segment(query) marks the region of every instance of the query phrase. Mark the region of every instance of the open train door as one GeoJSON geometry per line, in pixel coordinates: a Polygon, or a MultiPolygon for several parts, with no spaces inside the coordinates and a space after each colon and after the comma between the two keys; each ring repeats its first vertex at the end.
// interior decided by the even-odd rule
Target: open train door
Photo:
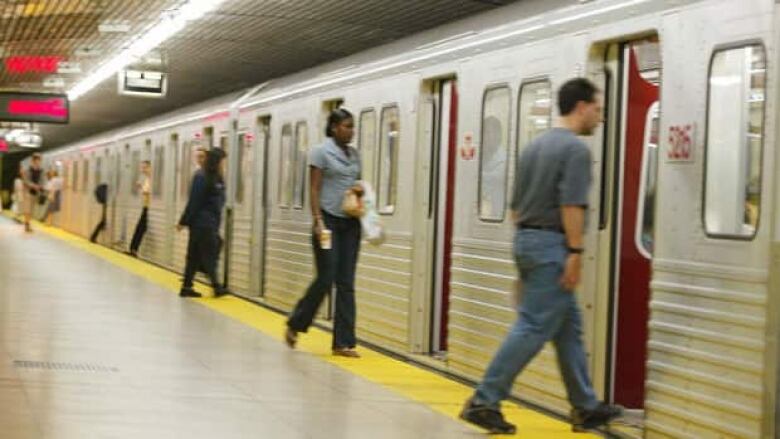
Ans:
{"type": "Polygon", "coordinates": [[[605,376],[603,382],[607,399],[630,409],[642,410],[644,405],[651,275],[654,239],[655,200],[658,162],[658,126],[660,111],[660,45],[655,35],[643,39],[627,41],[603,46],[604,72],[599,85],[604,91],[605,119],[598,186],[600,193],[598,236],[599,293],[607,305],[598,311],[604,318],[607,343],[603,347],[605,376]]]}

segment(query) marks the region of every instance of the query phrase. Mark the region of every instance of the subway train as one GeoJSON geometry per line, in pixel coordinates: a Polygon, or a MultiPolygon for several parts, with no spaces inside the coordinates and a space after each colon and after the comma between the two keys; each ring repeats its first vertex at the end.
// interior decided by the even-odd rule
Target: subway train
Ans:
{"type": "MultiPolygon", "coordinates": [[[[556,87],[571,77],[586,76],[604,92],[604,123],[593,136],[583,138],[592,150],[593,183],[587,212],[586,257],[578,294],[585,322],[583,334],[594,384],[601,397],[643,414],[643,437],[776,437],[780,270],[780,216],[774,215],[778,199],[775,155],[778,40],[780,9],[773,0],[662,0],[528,1],[500,9],[500,13],[476,16],[252,88],[108,132],[44,153],[45,164],[58,167],[66,183],[57,226],[86,237],[102,214],[92,192],[99,181],[109,184],[108,229],[100,244],[126,251],[142,205],[136,185],[142,160],[152,161],[152,196],[147,233],[139,257],[181,273],[185,259],[187,234],[173,229],[186,202],[197,146],[221,147],[229,151],[228,188],[220,271],[234,293],[287,313],[312,279],[311,216],[308,208],[307,152],[323,140],[326,115],[339,106],[354,112],[356,128],[355,145],[362,152],[363,178],[374,185],[387,239],[382,245],[362,245],[357,276],[358,336],[363,342],[467,380],[478,380],[516,315],[513,303],[516,273],[511,248],[514,227],[508,206],[518,152],[534,137],[556,123],[556,87]]],[[[513,395],[531,404],[565,416],[569,409],[552,347],[548,345],[517,380],[513,395]]],[[[317,316],[328,327],[333,306],[326,302],[317,316]]]]}

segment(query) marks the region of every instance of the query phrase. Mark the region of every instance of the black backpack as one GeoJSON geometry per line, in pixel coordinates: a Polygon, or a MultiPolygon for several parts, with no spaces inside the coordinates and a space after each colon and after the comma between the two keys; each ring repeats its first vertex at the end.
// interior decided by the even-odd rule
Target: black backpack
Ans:
{"type": "Polygon", "coordinates": [[[106,183],[100,183],[95,189],[94,194],[99,204],[106,204],[107,200],[107,193],[108,187],[106,183]]]}

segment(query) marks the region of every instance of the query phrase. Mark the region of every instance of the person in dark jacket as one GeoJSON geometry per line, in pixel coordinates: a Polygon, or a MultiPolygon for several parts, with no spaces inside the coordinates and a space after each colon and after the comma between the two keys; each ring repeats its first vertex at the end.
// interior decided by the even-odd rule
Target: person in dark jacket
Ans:
{"type": "Polygon", "coordinates": [[[23,182],[24,186],[27,191],[24,198],[24,223],[26,232],[33,232],[30,224],[30,220],[36,205],[38,204],[39,197],[42,193],[44,185],[44,177],[41,165],[42,156],[38,153],[33,153],[30,166],[23,174],[23,182]]]}
{"type": "Polygon", "coordinates": [[[183,285],[180,291],[180,297],[202,297],[199,293],[193,290],[193,279],[197,270],[202,268],[206,273],[214,289],[215,298],[227,294],[227,290],[217,281],[216,269],[219,252],[219,231],[222,210],[225,203],[225,188],[223,178],[226,153],[221,149],[215,148],[208,151],[204,167],[195,174],[192,181],[188,203],[177,226],[178,231],[185,227],[189,227],[189,236],[183,285]]]}
{"type": "Polygon", "coordinates": [[[102,211],[101,215],[101,219],[91,234],[90,241],[95,244],[100,233],[100,232],[104,230],[106,226],[107,214],[107,208],[108,186],[106,183],[100,183],[96,188],[94,193],[97,202],[101,205],[102,211]]]}

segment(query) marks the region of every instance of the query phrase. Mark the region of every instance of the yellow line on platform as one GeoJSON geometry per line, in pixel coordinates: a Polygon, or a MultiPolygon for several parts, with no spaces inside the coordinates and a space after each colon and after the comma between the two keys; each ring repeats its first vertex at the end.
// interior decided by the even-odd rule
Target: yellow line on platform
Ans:
{"type": "MultiPolygon", "coordinates": [[[[473,392],[472,388],[427,370],[417,367],[365,348],[360,349],[362,358],[354,360],[330,355],[331,333],[317,328],[311,328],[307,334],[301,334],[297,349],[316,356],[327,362],[342,368],[369,381],[379,384],[453,419],[457,419],[462,404],[473,392]]],[[[93,244],[87,240],[62,230],[37,224],[36,230],[59,239],[88,252],[160,286],[172,292],[178,292],[180,285],[180,275],[102,246],[93,244]]],[[[266,335],[282,342],[285,323],[285,316],[235,297],[229,296],[218,299],[209,298],[195,299],[201,304],[219,313],[256,329],[266,335]]],[[[600,437],[594,434],[572,433],[568,424],[552,418],[533,410],[510,403],[505,403],[503,409],[508,420],[518,425],[518,434],[514,437],[529,438],[574,438],[583,439],[600,437]]],[[[196,284],[196,290],[207,295],[211,293],[208,287],[196,284]]]]}

